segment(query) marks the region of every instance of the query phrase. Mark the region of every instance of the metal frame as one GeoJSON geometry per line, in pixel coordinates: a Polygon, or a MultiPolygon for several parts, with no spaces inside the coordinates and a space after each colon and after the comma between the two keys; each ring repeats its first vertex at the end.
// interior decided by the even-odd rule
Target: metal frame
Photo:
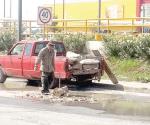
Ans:
{"type": "MultiPolygon", "coordinates": [[[[57,22],[58,23],[56,26],[44,25],[46,26],[41,25],[37,25],[37,21],[35,20],[23,20],[22,23],[24,28],[28,30],[28,32],[26,33],[24,33],[24,35],[26,34],[30,36],[34,35],[32,32],[33,29],[39,29],[42,31],[38,33],[47,37],[46,38],[52,33],[51,30],[52,28],[59,29],[62,31],[58,33],[78,32],[91,33],[96,33],[98,28],[102,29],[101,30],[117,32],[127,32],[136,33],[134,32],[144,33],[144,30],[141,29],[148,28],[150,28],[150,18],[115,18],[117,19],[111,18],[102,18],[104,19],[89,19],[81,20],[75,19],[69,20],[65,19],[53,19],[53,22],[57,22]],[[96,23],[100,20],[101,24],[100,26],[96,23]],[[139,28],[140,29],[142,30],[140,32],[139,28]],[[44,30],[43,28],[44,26],[44,30]]],[[[12,31],[16,31],[16,28],[17,20],[6,20],[6,19],[0,21],[0,29],[3,31],[7,30],[12,31]],[[8,25],[3,25],[3,24],[7,24],[8,25]]],[[[109,33],[111,32],[107,32],[105,33],[109,33]]]]}

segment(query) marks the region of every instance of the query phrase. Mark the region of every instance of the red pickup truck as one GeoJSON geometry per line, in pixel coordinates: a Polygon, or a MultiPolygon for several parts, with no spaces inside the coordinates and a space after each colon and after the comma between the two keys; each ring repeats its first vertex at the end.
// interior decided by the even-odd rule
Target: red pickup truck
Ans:
{"type": "MultiPolygon", "coordinates": [[[[40,80],[40,70],[34,71],[34,66],[35,60],[40,50],[44,47],[45,47],[48,42],[49,41],[19,41],[21,42],[17,42],[10,50],[7,55],[1,55],[0,58],[0,83],[6,82],[5,81],[7,77],[15,77],[24,78],[30,80],[40,80]]],[[[77,65],[76,63],[71,63],[66,56],[66,50],[64,45],[63,42],[53,41],[53,44],[55,44],[56,55],[55,60],[55,70],[54,75],[55,73],[55,79],[68,80],[74,79],[77,81],[82,81],[86,80],[89,82],[91,82],[93,78],[95,78],[103,75],[103,67],[101,59],[98,64],[81,64],[77,65]]]]}

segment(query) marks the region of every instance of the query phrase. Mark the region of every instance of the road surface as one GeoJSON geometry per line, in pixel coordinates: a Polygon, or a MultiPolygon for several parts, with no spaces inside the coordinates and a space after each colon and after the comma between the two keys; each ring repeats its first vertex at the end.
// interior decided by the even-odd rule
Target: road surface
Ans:
{"type": "Polygon", "coordinates": [[[98,110],[93,110],[88,108],[80,107],[75,107],[65,106],[58,104],[50,105],[52,104],[44,104],[40,102],[32,102],[25,100],[20,100],[0,97],[0,114],[1,124],[4,125],[101,125],[148,125],[150,124],[150,120],[148,117],[146,118],[130,116],[120,116],[108,114],[105,114],[104,111],[98,110]]]}
{"type": "MultiPolygon", "coordinates": [[[[103,84],[99,86],[95,85],[94,87],[83,88],[79,90],[74,87],[70,87],[72,93],[78,97],[82,95],[89,97],[86,99],[90,99],[91,95],[97,97],[99,102],[91,104],[87,102],[80,103],[79,101],[73,102],[62,103],[55,101],[57,102],[50,103],[50,99],[46,97],[46,100],[35,99],[21,98],[24,97],[19,95],[25,92],[33,94],[33,91],[40,93],[39,88],[35,87],[25,86],[26,81],[18,79],[8,79],[6,82],[6,86],[0,84],[0,120],[2,125],[150,125],[149,104],[150,100],[149,99],[149,94],[146,90],[146,93],[138,93],[131,91],[124,91],[121,86],[116,87],[112,85],[103,84]],[[136,109],[141,111],[141,110],[145,111],[138,115],[139,112],[136,112],[136,109]],[[124,113],[127,111],[130,113],[128,114],[124,113]],[[123,105],[128,106],[122,108],[123,105]],[[128,111],[129,110],[134,110],[132,112],[128,111]],[[118,104],[119,101],[119,106],[118,104]]],[[[69,98],[71,98],[67,97],[64,99],[69,98]]]]}

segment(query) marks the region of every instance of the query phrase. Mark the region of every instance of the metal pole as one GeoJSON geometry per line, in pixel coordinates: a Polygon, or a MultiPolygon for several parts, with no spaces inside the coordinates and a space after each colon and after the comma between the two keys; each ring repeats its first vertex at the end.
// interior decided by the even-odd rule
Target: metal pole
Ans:
{"type": "Polygon", "coordinates": [[[101,15],[101,0],[99,0],[98,7],[98,19],[99,17],[98,24],[99,27],[98,28],[98,33],[100,33],[100,29],[101,19],[100,21],[101,15]]]}
{"type": "Polygon", "coordinates": [[[22,0],[18,0],[18,41],[22,40],[22,0]]]}
{"type": "Polygon", "coordinates": [[[4,20],[5,18],[5,0],[4,1],[4,20]]]}
{"type": "Polygon", "coordinates": [[[55,16],[55,0],[54,1],[54,18],[55,16]]]}
{"type": "MultiPolygon", "coordinates": [[[[10,7],[9,9],[10,13],[9,11],[10,16],[9,14],[10,17],[10,20],[11,20],[11,7],[12,1],[10,0],[10,4],[9,8],[10,7]]],[[[11,23],[12,21],[10,21],[10,31],[11,31],[11,23]]]]}
{"type": "Polygon", "coordinates": [[[63,0],[63,20],[65,16],[64,12],[65,14],[65,0],[63,0]]]}
{"type": "Polygon", "coordinates": [[[43,27],[44,32],[43,37],[45,41],[45,31],[46,27],[44,22],[44,29],[43,27]]]}
{"type": "Polygon", "coordinates": [[[10,0],[10,19],[12,15],[11,14],[11,9],[12,11],[11,5],[12,7],[12,1],[10,0]]]}
{"type": "MultiPolygon", "coordinates": [[[[142,33],[144,33],[144,27],[143,26],[145,22],[145,19],[143,18],[142,21],[143,25],[142,23],[142,33]]],[[[144,5],[143,8],[143,17],[144,17],[145,17],[145,9],[146,9],[144,5]]]]}
{"type": "MultiPolygon", "coordinates": [[[[64,22],[65,14],[65,0],[63,0],[63,26],[64,27],[64,22]]],[[[63,30],[64,30],[64,28],[63,27],[63,30]]]]}

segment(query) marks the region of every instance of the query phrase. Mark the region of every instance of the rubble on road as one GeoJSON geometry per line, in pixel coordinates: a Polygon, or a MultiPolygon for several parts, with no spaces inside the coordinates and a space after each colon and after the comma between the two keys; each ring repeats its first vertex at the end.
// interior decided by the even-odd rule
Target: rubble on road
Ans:
{"type": "Polygon", "coordinates": [[[50,103],[61,103],[76,102],[92,103],[96,103],[97,101],[97,99],[92,97],[93,96],[84,96],[73,94],[70,92],[69,92],[67,87],[65,86],[66,87],[58,88],[57,88],[53,90],[51,90],[50,94],[46,95],[44,95],[39,91],[33,92],[35,91],[22,92],[22,95],[21,93],[16,95],[15,97],[18,98],[24,99],[28,99],[34,101],[46,101],[46,102],[48,101],[50,103]]]}
{"type": "Polygon", "coordinates": [[[69,91],[67,86],[65,86],[61,88],[56,88],[53,90],[52,90],[51,94],[54,96],[60,97],[63,96],[67,96],[67,95],[69,91]]]}

